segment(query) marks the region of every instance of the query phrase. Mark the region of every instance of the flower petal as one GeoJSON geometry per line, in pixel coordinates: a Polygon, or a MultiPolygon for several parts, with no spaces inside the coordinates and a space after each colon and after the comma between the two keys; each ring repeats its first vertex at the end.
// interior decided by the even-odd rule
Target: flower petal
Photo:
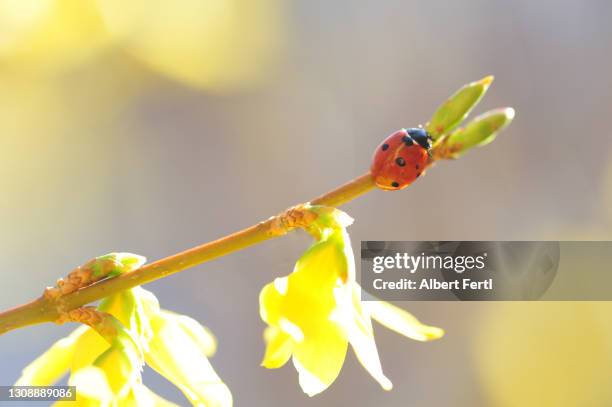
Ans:
{"type": "Polygon", "coordinates": [[[195,406],[232,406],[232,397],[230,391],[215,372],[199,346],[187,332],[173,319],[164,314],[158,316],[150,321],[155,334],[150,343],[150,350],[145,356],[147,364],[178,387],[195,406]]]}
{"type": "Polygon", "coordinates": [[[72,373],[67,385],[74,386],[77,388],[76,402],[72,401],[61,402],[55,404],[60,406],[63,404],[67,406],[77,405],[80,406],[109,406],[115,397],[107,380],[107,376],[101,368],[93,366],[88,366],[72,373]]]}
{"type": "MultiPolygon", "coordinates": [[[[300,386],[305,393],[309,396],[312,397],[322,392],[328,388],[331,383],[325,383],[318,377],[309,370],[302,365],[297,358],[293,357],[292,361],[293,361],[294,366],[298,373],[298,378],[300,386]]],[[[335,380],[335,378],[331,381],[335,380]]]]}
{"type": "Polygon", "coordinates": [[[323,391],[333,383],[339,374],[344,362],[348,345],[347,339],[341,329],[335,324],[330,321],[321,321],[316,330],[311,328],[301,343],[295,345],[294,349],[293,358],[294,365],[299,374],[299,381],[303,391],[311,397],[323,391]]]}
{"type": "Polygon", "coordinates": [[[90,365],[104,352],[110,347],[109,343],[93,329],[86,327],[85,331],[79,338],[75,346],[74,352],[71,365],[71,371],[74,372],[86,366],[90,365]]]}
{"type": "Polygon", "coordinates": [[[385,301],[369,301],[363,303],[364,308],[368,310],[372,317],[381,324],[390,329],[409,338],[420,341],[427,341],[437,339],[444,335],[444,330],[440,328],[422,324],[418,319],[408,312],[385,301]]]}
{"type": "Polygon", "coordinates": [[[347,251],[347,243],[350,250],[350,244],[347,233],[343,231],[336,231],[327,238],[313,244],[309,248],[296,263],[293,273],[289,276],[290,282],[290,286],[297,286],[305,290],[316,285],[319,289],[326,290],[333,288],[338,283],[338,279],[345,281],[353,276],[351,265],[354,265],[352,251],[347,251]]]}
{"type": "Polygon", "coordinates": [[[150,317],[157,315],[160,311],[159,301],[153,293],[138,286],[132,289],[132,290],[141,302],[145,313],[150,317]]]}
{"type": "Polygon", "coordinates": [[[270,283],[263,287],[259,296],[260,312],[260,316],[263,321],[269,324],[276,324],[280,317],[280,310],[283,300],[283,296],[276,288],[274,283],[270,283]]]}
{"type": "Polygon", "coordinates": [[[363,330],[357,329],[352,329],[349,333],[349,341],[360,363],[381,386],[385,390],[392,390],[392,382],[384,375],[373,335],[366,334],[363,330]]]}
{"type": "Polygon", "coordinates": [[[131,332],[145,350],[147,345],[152,335],[149,318],[159,313],[159,304],[155,295],[150,292],[139,287],[131,288],[105,298],[100,304],[98,309],[109,313],[118,319],[124,326],[128,327],[131,332]]]}
{"type": "Polygon", "coordinates": [[[93,365],[99,368],[104,372],[108,384],[113,394],[117,397],[121,398],[127,396],[131,388],[140,378],[143,364],[139,356],[138,351],[134,346],[123,346],[118,342],[97,358],[93,365]]]}
{"type": "Polygon", "coordinates": [[[85,326],[81,326],[66,337],[59,340],[55,343],[44,353],[24,368],[21,376],[14,385],[19,386],[47,386],[51,385],[61,378],[69,370],[75,351],[76,345],[80,337],[89,329],[85,326]]]}
{"type": "Polygon", "coordinates": [[[178,405],[163,398],[155,393],[143,384],[138,383],[133,386],[132,390],[128,396],[119,403],[120,406],[137,406],[160,407],[178,407],[178,405]]]}
{"type": "Polygon", "coordinates": [[[106,378],[106,382],[110,388],[114,397],[122,398],[128,394],[132,385],[139,380],[143,364],[142,346],[130,330],[111,314],[99,313],[101,320],[91,324],[91,329],[86,331],[80,336],[73,361],[73,375],[92,364],[91,357],[99,354],[93,361],[93,366],[100,368],[106,378]],[[106,348],[97,341],[101,340],[106,344],[106,348]],[[100,349],[106,349],[100,355],[100,349]],[[92,343],[91,349],[88,342],[92,343]]]}
{"type": "Polygon", "coordinates": [[[270,369],[282,367],[289,359],[292,354],[294,346],[290,336],[274,326],[269,326],[264,332],[264,338],[267,344],[265,354],[261,364],[262,366],[270,369]]]}
{"type": "Polygon", "coordinates": [[[341,306],[338,309],[338,322],[343,326],[347,333],[348,339],[360,363],[381,386],[385,390],[392,390],[392,382],[384,375],[376,345],[371,321],[369,313],[362,307],[362,303],[360,297],[361,292],[360,287],[356,284],[352,284],[352,288],[345,290],[337,290],[336,295],[341,306]]]}
{"type": "Polygon", "coordinates": [[[201,352],[208,357],[212,357],[216,351],[217,347],[217,341],[213,333],[207,328],[194,319],[190,317],[165,310],[161,313],[163,313],[169,317],[174,319],[199,347],[201,352]]]}

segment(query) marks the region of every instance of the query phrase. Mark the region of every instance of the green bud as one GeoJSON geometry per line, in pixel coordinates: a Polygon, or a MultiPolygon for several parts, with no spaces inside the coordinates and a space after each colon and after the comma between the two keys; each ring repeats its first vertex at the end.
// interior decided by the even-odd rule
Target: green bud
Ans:
{"type": "Polygon", "coordinates": [[[513,108],[505,108],[495,109],[487,112],[477,117],[464,127],[456,130],[444,141],[449,150],[454,152],[454,156],[457,156],[476,146],[486,145],[494,140],[498,132],[510,124],[516,114],[513,108]]]}
{"type": "Polygon", "coordinates": [[[442,134],[447,134],[464,120],[470,112],[478,103],[494,79],[494,76],[488,76],[480,80],[470,83],[464,86],[456,92],[449,98],[436,110],[426,128],[434,140],[438,139],[442,134]]]}
{"type": "Polygon", "coordinates": [[[84,265],[82,268],[91,268],[93,271],[93,276],[98,280],[107,277],[112,277],[135,270],[144,264],[147,261],[145,257],[130,253],[110,253],[109,254],[97,257],[84,265]]]}

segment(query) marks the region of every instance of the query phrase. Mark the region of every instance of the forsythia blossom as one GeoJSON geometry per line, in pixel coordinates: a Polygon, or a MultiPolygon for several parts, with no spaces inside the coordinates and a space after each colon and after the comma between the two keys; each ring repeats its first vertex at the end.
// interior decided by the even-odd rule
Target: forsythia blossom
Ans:
{"type": "MultiPolygon", "coordinates": [[[[177,386],[194,406],[232,406],[232,397],[230,391],[215,372],[207,359],[216,351],[216,340],[209,331],[192,318],[160,309],[156,297],[149,291],[137,287],[108,297],[98,306],[99,315],[107,316],[102,323],[79,327],[67,337],[60,340],[24,369],[16,385],[50,385],[61,379],[66,372],[70,371],[69,385],[77,386],[77,402],[64,401],[56,404],[70,406],[80,405],[93,406],[170,406],[174,404],[160,397],[143,385],[140,372],[145,363],[177,386]]],[[[140,260],[133,268],[139,267],[145,260],[139,256],[140,260]]]]}
{"type": "Polygon", "coordinates": [[[307,229],[317,240],[297,262],[292,273],[265,286],[260,293],[260,316],[268,325],[263,336],[267,344],[262,366],[269,368],[280,368],[292,357],[293,363],[299,374],[299,382],[304,392],[311,396],[318,394],[331,385],[338,375],[343,365],[349,342],[363,367],[388,391],[393,385],[383,373],[374,338],[371,317],[393,330],[415,340],[425,341],[441,337],[444,333],[441,329],[424,325],[409,313],[383,301],[361,302],[361,287],[356,283],[354,258],[346,227],[354,221],[346,214],[334,208],[310,206],[304,208],[317,214],[317,218],[307,229]]]}

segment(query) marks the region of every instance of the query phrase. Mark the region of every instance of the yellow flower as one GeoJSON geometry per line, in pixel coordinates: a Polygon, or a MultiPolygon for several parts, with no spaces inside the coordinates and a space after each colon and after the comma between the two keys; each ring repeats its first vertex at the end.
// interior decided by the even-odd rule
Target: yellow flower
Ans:
{"type": "Polygon", "coordinates": [[[343,364],[349,342],[363,367],[388,391],[393,385],[383,373],[374,339],[371,317],[389,328],[412,339],[423,341],[440,338],[444,333],[441,329],[424,325],[408,313],[388,303],[380,301],[361,302],[361,288],[355,280],[354,258],[346,228],[353,221],[350,217],[337,209],[312,206],[307,209],[317,213],[317,219],[307,230],[318,239],[299,259],[290,275],[277,279],[263,288],[260,294],[260,316],[268,325],[263,336],[268,345],[261,365],[267,368],[277,368],[283,366],[291,356],[299,375],[299,382],[304,392],[311,396],[318,394],[331,385],[338,375],[343,364]]]}
{"type": "MultiPolygon", "coordinates": [[[[143,0],[122,1],[118,0],[1,0],[0,5],[0,65],[16,72],[52,73],[63,72],[80,64],[89,63],[103,52],[119,50],[159,73],[188,85],[219,91],[235,90],[256,85],[266,78],[276,62],[284,44],[285,30],[282,20],[285,10],[283,0],[181,0],[154,3],[143,0]]],[[[113,68],[113,63],[106,63],[106,67],[113,68]]]]}
{"type": "MultiPolygon", "coordinates": [[[[213,369],[208,360],[216,351],[216,340],[209,331],[192,318],[160,309],[156,296],[139,287],[110,296],[102,301],[97,310],[107,313],[104,321],[93,328],[82,326],[78,328],[67,337],[59,340],[53,346],[24,369],[16,385],[51,385],[60,379],[67,371],[71,372],[69,384],[77,387],[77,402],[59,402],[58,405],[109,406],[131,406],[135,405],[156,406],[175,405],[158,396],[142,384],[141,371],[144,362],[178,387],[194,406],[232,406],[232,397],[230,391],[213,369]]],[[[133,264],[134,269],[141,264],[133,264]]]]}
{"type": "Polygon", "coordinates": [[[12,68],[18,71],[32,71],[48,73],[61,71],[92,59],[97,53],[107,48],[111,43],[111,37],[100,14],[96,0],[83,0],[77,1],[55,0],[25,1],[17,0],[5,0],[0,3],[0,59],[4,68],[12,68]]]}
{"type": "MultiPolygon", "coordinates": [[[[551,301],[523,302],[491,302],[484,307],[475,329],[479,332],[465,351],[472,359],[471,365],[475,370],[484,405],[503,407],[529,406],[548,407],[573,406],[611,406],[612,388],[609,383],[612,372],[612,325],[610,321],[611,305],[607,302],[555,302],[551,301]]],[[[580,268],[591,267],[588,263],[580,268]]],[[[600,262],[593,267],[602,267],[600,262]]]]}
{"type": "Polygon", "coordinates": [[[267,76],[277,59],[283,44],[284,28],[281,20],[284,10],[284,2],[277,0],[177,0],[167,3],[160,2],[154,5],[144,0],[132,0],[128,2],[117,0],[98,0],[101,15],[108,30],[125,52],[155,71],[189,85],[222,92],[235,90],[256,85],[267,76]]]}

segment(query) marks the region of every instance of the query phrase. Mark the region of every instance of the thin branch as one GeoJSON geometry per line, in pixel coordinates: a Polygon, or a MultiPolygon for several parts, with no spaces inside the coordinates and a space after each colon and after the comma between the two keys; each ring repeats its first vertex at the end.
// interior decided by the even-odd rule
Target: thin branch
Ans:
{"type": "MultiPolygon", "coordinates": [[[[57,321],[60,317],[60,310],[68,311],[124,290],[148,283],[200,264],[273,238],[284,235],[288,230],[278,230],[279,219],[285,214],[281,213],[255,225],[219,239],[187,250],[145,265],[134,271],[101,281],[54,300],[41,297],[31,302],[0,313],[0,335],[18,328],[41,323],[57,321]]],[[[369,172],[331,191],[312,200],[312,204],[332,206],[339,206],[375,188],[372,178],[369,172]]]]}

